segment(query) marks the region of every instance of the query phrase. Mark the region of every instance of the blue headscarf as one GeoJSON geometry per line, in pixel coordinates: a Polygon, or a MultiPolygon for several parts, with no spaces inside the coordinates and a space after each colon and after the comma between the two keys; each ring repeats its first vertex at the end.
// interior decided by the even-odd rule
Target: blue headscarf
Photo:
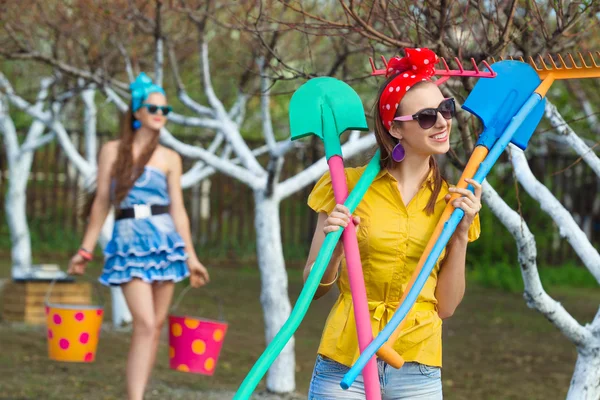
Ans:
{"type": "Polygon", "coordinates": [[[154,84],[150,78],[142,71],[137,77],[135,81],[130,84],[130,89],[132,93],[131,104],[131,112],[133,113],[137,111],[142,105],[150,93],[160,93],[166,95],[164,89],[158,85],[154,84]]]}

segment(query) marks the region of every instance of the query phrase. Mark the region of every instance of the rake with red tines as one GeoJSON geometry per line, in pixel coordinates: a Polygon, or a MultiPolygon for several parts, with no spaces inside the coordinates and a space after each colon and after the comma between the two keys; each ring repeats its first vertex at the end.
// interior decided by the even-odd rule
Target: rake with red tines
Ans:
{"type": "MultiPolygon", "coordinates": [[[[464,103],[462,108],[479,117],[484,125],[484,129],[457,185],[460,188],[468,188],[465,178],[470,178],[480,185],[508,144],[512,143],[524,150],[544,113],[546,92],[556,79],[567,79],[600,77],[600,67],[590,51],[591,65],[579,52],[580,66],[569,53],[567,63],[562,56],[558,55],[558,66],[552,56],[548,56],[548,65],[540,55],[538,64],[531,57],[528,64],[522,57],[516,62],[514,57],[494,64],[495,79],[487,80],[479,80],[464,103]]],[[[393,347],[406,321],[405,317],[412,307],[442,252],[464,215],[464,211],[451,205],[457,196],[456,192],[451,197],[401,298],[398,307],[386,326],[361,355],[342,380],[341,386],[346,389],[353,383],[360,371],[365,360],[370,358],[375,352],[384,361],[396,368],[400,368],[404,361],[393,347]]],[[[452,76],[463,76],[460,71],[454,74],[447,68],[439,75],[452,76]]],[[[372,62],[374,76],[384,74],[387,70],[376,70],[372,62]]],[[[486,66],[490,72],[492,67],[486,66]]]]}
{"type": "MultiPolygon", "coordinates": [[[[482,63],[488,71],[483,71],[478,68],[477,63],[472,57],[471,62],[473,66],[473,70],[465,70],[460,60],[456,56],[454,59],[459,69],[451,70],[443,56],[439,60],[443,63],[444,69],[436,69],[434,74],[442,77],[435,81],[436,85],[440,85],[446,81],[451,77],[464,77],[487,78],[493,78],[497,75],[489,64],[484,60],[482,63]]],[[[388,62],[384,56],[381,56],[385,68],[381,69],[376,69],[373,58],[369,58],[372,70],[372,76],[386,75],[388,71],[388,62]]]]}

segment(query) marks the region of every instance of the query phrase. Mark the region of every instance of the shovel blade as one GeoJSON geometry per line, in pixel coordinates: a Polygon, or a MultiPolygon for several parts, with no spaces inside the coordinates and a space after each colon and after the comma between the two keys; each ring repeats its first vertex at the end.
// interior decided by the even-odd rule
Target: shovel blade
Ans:
{"type": "MultiPolygon", "coordinates": [[[[539,85],[541,81],[536,71],[526,63],[518,61],[507,60],[494,63],[493,68],[497,75],[494,79],[480,79],[465,101],[462,108],[477,116],[483,122],[484,130],[479,139],[477,144],[482,145],[490,149],[506,128],[514,116],[532,94],[539,85]]],[[[520,147],[525,148],[541,118],[544,106],[542,101],[530,115],[512,139],[511,142],[520,147]]]]}
{"type": "Polygon", "coordinates": [[[361,99],[355,91],[346,83],[337,79],[329,77],[320,77],[311,79],[298,88],[291,98],[289,109],[291,139],[295,140],[313,134],[325,141],[326,134],[325,129],[335,129],[335,135],[339,137],[343,132],[349,129],[362,130],[368,130],[368,127],[361,99]]]}
{"type": "Polygon", "coordinates": [[[510,142],[518,147],[523,150],[527,148],[529,141],[542,118],[545,112],[546,98],[544,97],[530,113],[512,138],[510,142]]]}

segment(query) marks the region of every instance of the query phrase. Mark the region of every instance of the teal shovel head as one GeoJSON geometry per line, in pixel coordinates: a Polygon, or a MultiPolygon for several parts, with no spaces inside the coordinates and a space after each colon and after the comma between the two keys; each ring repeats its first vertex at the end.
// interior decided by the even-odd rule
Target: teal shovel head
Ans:
{"type": "Polygon", "coordinates": [[[337,137],[347,130],[352,129],[366,131],[368,127],[360,97],[347,83],[331,77],[321,77],[311,79],[298,88],[291,98],[289,109],[291,139],[295,140],[313,134],[326,141],[329,135],[324,130],[333,129],[337,137]]]}

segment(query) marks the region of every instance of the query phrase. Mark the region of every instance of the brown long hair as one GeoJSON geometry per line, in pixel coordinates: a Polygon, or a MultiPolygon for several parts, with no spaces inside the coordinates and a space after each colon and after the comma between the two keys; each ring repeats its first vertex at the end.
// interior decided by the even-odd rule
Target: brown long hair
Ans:
{"type": "MultiPolygon", "coordinates": [[[[392,136],[384,126],[381,120],[379,103],[382,94],[389,82],[394,79],[395,75],[387,79],[380,88],[373,112],[374,118],[374,129],[375,135],[381,155],[381,159],[380,163],[381,169],[392,169],[396,163],[391,156],[393,149],[399,140],[392,136]]],[[[424,210],[428,216],[433,214],[438,197],[444,182],[446,182],[445,178],[441,175],[441,171],[434,156],[430,156],[429,167],[433,174],[433,184],[429,183],[429,187],[432,193],[424,210]]],[[[422,85],[430,83],[431,82],[420,82],[413,86],[413,90],[422,85]]],[[[402,102],[399,103],[397,114],[398,114],[402,102]]]]}
{"type": "MultiPolygon", "coordinates": [[[[113,205],[118,212],[120,203],[127,195],[135,182],[142,174],[145,166],[158,146],[159,138],[157,133],[142,151],[138,158],[134,160],[132,150],[135,132],[132,126],[134,118],[132,113],[129,109],[126,113],[121,115],[120,122],[120,139],[116,161],[114,162],[111,173],[111,177],[115,182],[114,190],[111,197],[113,205]]],[[[80,217],[85,218],[89,217],[97,191],[94,191],[87,196],[84,207],[80,213],[80,217]]]]}
{"type": "Polygon", "coordinates": [[[127,195],[134,183],[140,176],[143,172],[144,167],[151,157],[157,147],[159,140],[159,134],[155,135],[142,151],[136,160],[133,159],[132,147],[135,133],[132,128],[133,118],[131,111],[127,111],[124,117],[121,121],[120,140],[117,157],[112,169],[111,177],[115,179],[115,184],[113,200],[113,204],[117,210],[121,202],[127,195]]]}

